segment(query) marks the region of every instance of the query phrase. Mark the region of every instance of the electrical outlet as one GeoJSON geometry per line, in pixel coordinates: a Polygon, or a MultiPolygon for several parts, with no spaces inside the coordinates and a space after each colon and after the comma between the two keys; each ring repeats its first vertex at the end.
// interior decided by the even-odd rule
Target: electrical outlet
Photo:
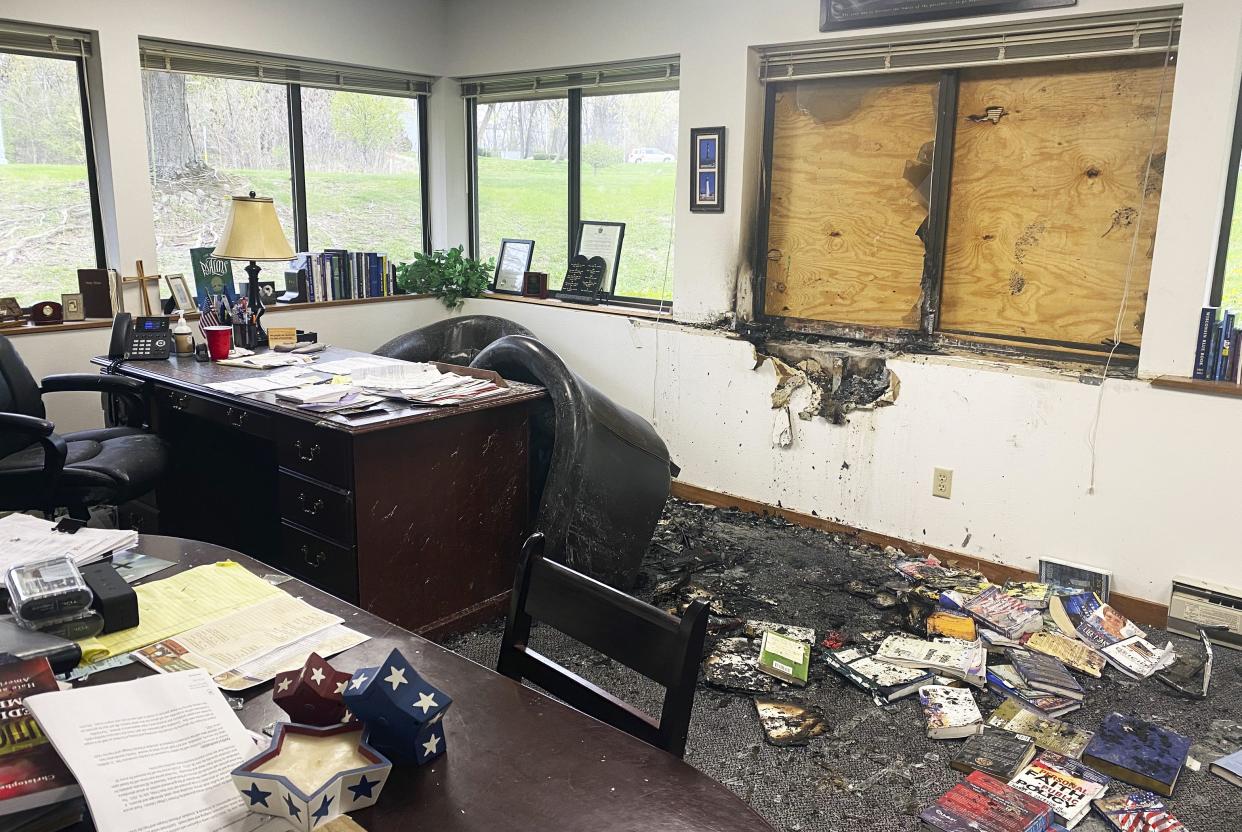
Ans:
{"type": "Polygon", "coordinates": [[[932,496],[948,499],[951,497],[952,487],[953,473],[952,469],[934,468],[933,481],[932,496]]]}

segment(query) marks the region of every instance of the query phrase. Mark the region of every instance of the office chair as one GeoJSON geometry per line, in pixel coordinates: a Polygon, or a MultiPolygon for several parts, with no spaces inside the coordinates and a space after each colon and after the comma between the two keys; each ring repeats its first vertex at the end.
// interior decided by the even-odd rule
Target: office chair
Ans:
{"type": "Polygon", "coordinates": [[[532,336],[531,332],[517,323],[500,317],[481,315],[467,315],[440,321],[398,336],[376,349],[373,354],[413,362],[442,362],[467,366],[479,352],[498,339],[510,335],[532,336]]]}
{"type": "Polygon", "coordinates": [[[0,511],[39,510],[49,515],[63,507],[76,519],[88,520],[90,505],[118,505],[150,491],[166,469],[167,453],[163,441],[139,428],[116,427],[57,434],[54,423],[46,419],[42,394],[60,392],[94,392],[141,398],[143,383],[114,375],[70,374],[48,376],[39,386],[7,337],[0,336],[0,511]]]}
{"type": "Polygon", "coordinates": [[[695,600],[680,619],[615,589],[543,557],[543,536],[536,532],[523,547],[496,670],[517,681],[528,680],[578,710],[681,758],[684,754],[708,619],[708,608],[702,600],[695,600]],[[532,621],[538,621],[623,664],[667,688],[659,722],[635,708],[528,647],[532,621]]]}

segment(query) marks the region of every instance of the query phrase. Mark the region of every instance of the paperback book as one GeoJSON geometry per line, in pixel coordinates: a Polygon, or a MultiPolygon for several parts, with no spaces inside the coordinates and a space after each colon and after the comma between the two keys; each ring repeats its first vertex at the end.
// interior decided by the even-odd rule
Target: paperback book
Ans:
{"type": "Polygon", "coordinates": [[[1046,630],[1042,630],[1031,635],[1024,644],[1027,649],[1053,658],[1074,670],[1096,678],[1101,678],[1103,669],[1107,663],[1106,657],[1079,640],[1046,630]]]}
{"type": "Polygon", "coordinates": [[[987,671],[987,681],[989,689],[1002,696],[1013,699],[1026,708],[1037,712],[1040,716],[1058,718],[1081,708],[1081,701],[1029,688],[1011,664],[991,665],[987,671]]]}
{"type": "Polygon", "coordinates": [[[1050,601],[1049,614],[1053,621],[1063,634],[1072,637],[1078,637],[1077,629],[1082,620],[1103,604],[1094,593],[1085,592],[1073,595],[1063,596],[1054,595],[1050,601]]]}
{"type": "Polygon", "coordinates": [[[1093,801],[1093,807],[1105,820],[1113,832],[1187,832],[1186,828],[1170,813],[1163,802],[1157,795],[1143,791],[1132,791],[1125,793],[1112,795],[1093,801]]]}
{"type": "Polygon", "coordinates": [[[1124,615],[1108,604],[1101,604],[1083,616],[1077,623],[1076,630],[1078,637],[1095,649],[1103,651],[1105,647],[1136,637],[1145,637],[1146,633],[1124,615]]]}
{"type": "Polygon", "coordinates": [[[1102,651],[1108,662],[1127,675],[1136,679],[1144,679],[1169,666],[1176,660],[1176,654],[1170,641],[1163,649],[1152,644],[1141,636],[1135,636],[1104,647],[1102,651]]]}
{"type": "Polygon", "coordinates": [[[1092,801],[1103,796],[1108,787],[1109,778],[1090,768],[1079,761],[1053,752],[1044,751],[1010,781],[1009,786],[1026,793],[1046,804],[1052,809],[1057,820],[1071,830],[1090,812],[1092,801]]]}
{"type": "Polygon", "coordinates": [[[26,697],[59,690],[49,662],[43,658],[0,664],[0,744],[0,816],[58,803],[79,796],[82,791],[24,703],[26,697]]]}
{"type": "Polygon", "coordinates": [[[919,693],[920,702],[926,722],[927,736],[933,739],[957,739],[981,733],[983,729],[982,715],[970,689],[931,685],[920,688],[919,693]]]}
{"type": "Polygon", "coordinates": [[[967,615],[941,609],[931,614],[926,620],[926,629],[929,636],[941,636],[969,642],[973,642],[979,637],[974,619],[967,615]]]}
{"type": "Polygon", "coordinates": [[[1014,639],[1026,633],[1032,633],[1042,628],[1042,616],[1038,611],[1030,608],[1019,599],[1007,595],[1003,589],[994,586],[985,590],[965,603],[964,609],[986,628],[994,630],[1014,639]]]}
{"type": "Polygon", "coordinates": [[[825,658],[830,668],[861,689],[868,693],[880,704],[888,704],[915,693],[923,686],[932,682],[934,675],[923,669],[906,667],[878,660],[865,648],[851,647],[825,652],[825,658]]]}
{"type": "Polygon", "coordinates": [[[1114,712],[1106,716],[1082,756],[1083,761],[1104,774],[1164,796],[1171,796],[1189,752],[1190,739],[1165,727],[1134,717],[1114,712]]]}
{"type": "Polygon", "coordinates": [[[1005,594],[1022,602],[1029,608],[1039,610],[1047,609],[1052,593],[1052,587],[1045,583],[1034,581],[1008,581],[1004,586],[1005,594]]]}
{"type": "Polygon", "coordinates": [[[980,771],[974,771],[953,787],[919,816],[932,829],[944,832],[1047,832],[1052,822],[1052,812],[1045,804],[980,771]]]}
{"type": "Polygon", "coordinates": [[[1210,773],[1223,779],[1235,786],[1242,788],[1242,750],[1221,758],[1210,764],[1209,769],[1210,773]]]}
{"type": "Polygon", "coordinates": [[[987,727],[980,733],[970,736],[950,761],[950,767],[965,774],[975,771],[981,771],[1003,781],[1008,782],[1030,763],[1036,752],[1036,747],[1032,741],[999,729],[987,727]]]}
{"type": "Polygon", "coordinates": [[[811,649],[808,643],[765,630],[761,639],[758,667],[763,672],[794,685],[805,686],[808,680],[811,649]]]}
{"type": "Polygon", "coordinates": [[[945,675],[981,687],[986,683],[986,650],[980,643],[948,639],[928,641],[902,635],[893,635],[884,640],[877,651],[876,659],[908,667],[925,668],[939,675],[945,675]]]}
{"type": "Polygon", "coordinates": [[[1010,698],[996,708],[987,719],[987,724],[1032,739],[1041,750],[1052,751],[1066,757],[1080,759],[1094,736],[1091,732],[1077,729],[1059,720],[1042,716],[1024,707],[1010,698]]]}
{"type": "Polygon", "coordinates": [[[1007,652],[1014,668],[1028,687],[1081,701],[1085,694],[1083,688],[1061,662],[1050,656],[1029,650],[1012,649],[1007,652]]]}

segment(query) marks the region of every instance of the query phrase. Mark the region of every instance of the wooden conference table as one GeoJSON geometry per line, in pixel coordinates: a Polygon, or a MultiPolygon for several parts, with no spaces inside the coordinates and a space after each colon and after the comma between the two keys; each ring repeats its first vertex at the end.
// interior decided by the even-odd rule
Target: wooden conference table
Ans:
{"type": "MultiPolygon", "coordinates": [[[[342,671],[380,664],[393,648],[399,648],[417,669],[455,700],[445,717],[447,753],[431,765],[394,767],[378,805],[351,816],[369,832],[415,829],[535,832],[607,832],[611,830],[643,830],[647,832],[773,832],[773,828],[732,792],[679,759],[294,578],[281,586],[284,590],[344,619],[345,624],[372,637],[369,641],[330,659],[342,671]]],[[[231,558],[260,575],[274,570],[241,554],[214,545],[168,537],[142,535],[137,551],[178,562],[175,571],[231,558]]],[[[256,731],[287,716],[272,703],[270,682],[248,691],[240,717],[247,727],[256,731]]],[[[92,675],[86,684],[99,684],[139,677],[152,671],[132,665],[92,675]]],[[[150,577],[154,581],[175,573],[171,569],[150,577]]],[[[73,828],[84,831],[94,828],[87,822],[73,828]]]]}

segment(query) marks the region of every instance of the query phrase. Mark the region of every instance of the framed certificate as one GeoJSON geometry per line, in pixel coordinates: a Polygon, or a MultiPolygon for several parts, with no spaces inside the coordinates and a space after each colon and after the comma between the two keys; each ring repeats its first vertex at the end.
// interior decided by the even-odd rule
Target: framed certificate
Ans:
{"type": "Polygon", "coordinates": [[[625,231],[625,223],[593,221],[582,221],[579,225],[576,253],[588,259],[598,257],[604,260],[606,267],[600,286],[600,295],[611,296],[615,293],[616,279],[625,231]]]}
{"type": "Polygon", "coordinates": [[[530,268],[535,244],[534,240],[521,240],[504,238],[501,243],[500,252],[491,288],[493,292],[520,295],[524,292],[524,275],[530,268]]]}

